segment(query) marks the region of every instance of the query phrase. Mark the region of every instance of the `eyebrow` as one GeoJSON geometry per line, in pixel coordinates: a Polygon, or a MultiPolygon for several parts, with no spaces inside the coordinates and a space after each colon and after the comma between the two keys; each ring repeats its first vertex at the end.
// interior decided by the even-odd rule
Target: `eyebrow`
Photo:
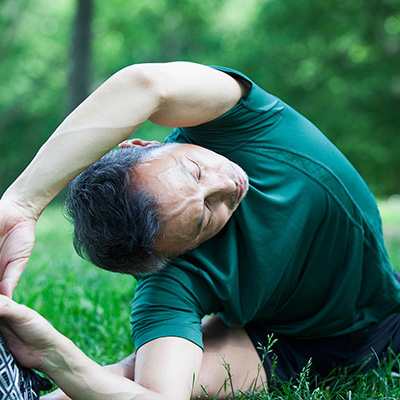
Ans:
{"type": "MultiPolygon", "coordinates": [[[[186,165],[183,162],[179,161],[179,164],[182,169],[187,176],[188,176],[196,182],[196,184],[198,183],[196,178],[186,165]]],[[[203,207],[203,212],[201,217],[198,222],[196,227],[198,235],[200,233],[201,233],[204,223],[205,219],[205,212],[203,207]]]]}
{"type": "Polygon", "coordinates": [[[179,164],[182,169],[186,175],[187,175],[191,178],[197,183],[197,181],[195,177],[188,167],[183,163],[184,162],[179,161],[179,164]]]}

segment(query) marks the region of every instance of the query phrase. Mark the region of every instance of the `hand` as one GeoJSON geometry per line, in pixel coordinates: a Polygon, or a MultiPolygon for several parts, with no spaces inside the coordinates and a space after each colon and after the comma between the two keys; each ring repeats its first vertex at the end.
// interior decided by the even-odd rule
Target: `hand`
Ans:
{"type": "Polygon", "coordinates": [[[118,147],[122,149],[123,148],[129,148],[137,146],[144,147],[155,145],[159,145],[161,143],[158,141],[145,141],[141,139],[137,138],[133,138],[135,139],[126,140],[120,143],[119,143],[118,147]]]}
{"type": "Polygon", "coordinates": [[[33,310],[23,305],[17,303],[5,296],[0,295],[0,332],[3,336],[9,349],[21,365],[27,368],[33,368],[45,372],[46,362],[50,359],[49,355],[55,350],[58,335],[61,336],[48,321],[33,310]]]}
{"type": "Polygon", "coordinates": [[[78,400],[99,400],[143,398],[148,399],[159,399],[160,397],[149,390],[140,386],[131,380],[107,370],[90,359],[69,340],[55,329],[48,321],[33,310],[17,303],[5,296],[0,295],[0,332],[3,336],[9,349],[20,364],[25,367],[39,370],[49,376],[64,393],[57,391],[47,398],[52,399],[66,399],[70,398],[78,400]]]}
{"type": "Polygon", "coordinates": [[[11,298],[14,290],[27,264],[34,245],[35,229],[36,219],[27,217],[22,209],[10,202],[4,200],[0,200],[0,279],[1,283],[0,288],[0,293],[5,295],[11,298]]]}

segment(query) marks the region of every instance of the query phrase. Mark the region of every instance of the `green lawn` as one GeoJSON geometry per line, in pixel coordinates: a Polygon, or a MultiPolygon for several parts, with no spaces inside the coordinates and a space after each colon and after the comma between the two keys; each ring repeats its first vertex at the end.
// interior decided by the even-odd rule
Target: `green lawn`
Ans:
{"type": "MultiPolygon", "coordinates": [[[[71,228],[68,222],[63,218],[59,207],[53,206],[47,208],[37,224],[36,245],[29,264],[15,292],[15,299],[30,306],[42,314],[59,330],[71,339],[89,356],[101,364],[115,362],[133,351],[130,333],[130,304],[135,284],[132,278],[99,270],[77,256],[74,252],[71,242],[71,228]]],[[[379,369],[368,374],[357,376],[344,376],[338,381],[331,381],[312,389],[305,375],[299,384],[286,387],[279,393],[264,393],[244,394],[242,398],[255,399],[363,399],[400,398],[399,380],[391,374],[391,366],[386,364],[379,369]]],[[[393,266],[400,270],[400,196],[379,202],[384,226],[385,239],[393,266]]]]}
{"type": "Polygon", "coordinates": [[[382,218],[384,230],[384,234],[386,246],[388,251],[392,266],[400,272],[400,195],[393,195],[388,199],[384,201],[379,201],[379,206],[382,218]]]}

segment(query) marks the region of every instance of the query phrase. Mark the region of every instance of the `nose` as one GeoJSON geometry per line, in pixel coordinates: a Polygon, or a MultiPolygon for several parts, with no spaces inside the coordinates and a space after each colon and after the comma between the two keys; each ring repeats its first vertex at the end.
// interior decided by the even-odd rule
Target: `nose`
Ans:
{"type": "Polygon", "coordinates": [[[235,182],[225,174],[219,174],[214,176],[213,180],[206,185],[205,190],[205,197],[208,202],[223,202],[229,199],[231,201],[232,198],[237,190],[237,187],[235,182]]]}

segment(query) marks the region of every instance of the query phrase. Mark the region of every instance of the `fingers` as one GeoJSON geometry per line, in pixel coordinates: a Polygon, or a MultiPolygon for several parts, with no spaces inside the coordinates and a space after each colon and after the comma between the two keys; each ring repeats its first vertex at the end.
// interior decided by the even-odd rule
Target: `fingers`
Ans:
{"type": "Polygon", "coordinates": [[[8,297],[0,294],[0,331],[6,329],[13,332],[14,335],[18,337],[21,342],[32,347],[33,348],[44,347],[54,339],[54,332],[57,332],[53,326],[47,320],[34,310],[23,304],[19,304],[8,297]]]}
{"type": "Polygon", "coordinates": [[[0,206],[0,279],[1,283],[0,288],[0,293],[5,295],[11,298],[13,292],[27,264],[33,248],[35,233],[35,226],[36,222],[34,220],[25,218],[20,212],[13,207],[3,203],[0,206]]]}
{"type": "Polygon", "coordinates": [[[3,278],[0,285],[0,294],[4,295],[12,299],[12,294],[18,283],[19,279],[23,272],[27,263],[28,262],[18,263],[13,263],[9,264],[4,272],[3,278]]]}
{"type": "Polygon", "coordinates": [[[12,300],[8,297],[0,294],[0,317],[3,321],[7,321],[11,323],[21,323],[25,321],[27,317],[27,313],[29,309],[25,306],[19,304],[12,300]]]}
{"type": "Polygon", "coordinates": [[[18,281],[13,280],[9,279],[3,279],[3,280],[0,285],[0,294],[1,294],[10,298],[11,299],[14,290],[17,285],[18,281]]]}

